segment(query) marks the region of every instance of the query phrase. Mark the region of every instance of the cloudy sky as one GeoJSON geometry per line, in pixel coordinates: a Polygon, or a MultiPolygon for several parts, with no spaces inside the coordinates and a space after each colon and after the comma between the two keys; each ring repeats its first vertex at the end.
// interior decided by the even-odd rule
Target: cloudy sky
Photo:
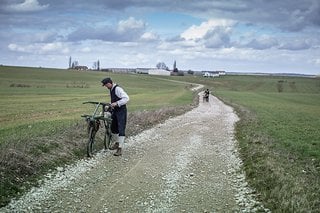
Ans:
{"type": "Polygon", "coordinates": [[[115,67],[127,68],[148,67],[155,67],[158,62],[164,62],[171,70],[175,59],[179,70],[220,70],[246,72],[278,72],[314,74],[320,74],[320,0],[179,0],[4,0],[0,0],[0,64],[8,65],[67,68],[70,56],[81,65],[85,65],[91,68],[98,59],[102,68],[115,67]]]}

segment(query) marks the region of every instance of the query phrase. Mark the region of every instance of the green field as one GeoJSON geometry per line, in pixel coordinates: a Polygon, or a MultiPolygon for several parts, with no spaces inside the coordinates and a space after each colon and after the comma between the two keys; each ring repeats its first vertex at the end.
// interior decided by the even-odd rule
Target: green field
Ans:
{"type": "Polygon", "coordinates": [[[264,134],[276,141],[282,142],[273,144],[279,149],[284,149],[296,156],[304,158],[311,158],[320,159],[320,106],[320,79],[279,77],[256,77],[252,76],[240,77],[235,76],[225,80],[218,81],[219,83],[228,84],[227,88],[216,86],[216,94],[231,102],[235,103],[250,110],[256,117],[259,122],[259,131],[263,131],[264,134]],[[278,82],[283,80],[283,92],[278,92],[278,82]]]}
{"type": "Polygon", "coordinates": [[[128,118],[135,118],[134,113],[143,111],[145,115],[149,115],[150,119],[145,118],[135,122],[140,126],[129,126],[128,131],[130,135],[150,126],[158,116],[151,116],[144,110],[156,110],[165,107],[168,111],[165,116],[169,116],[172,110],[190,104],[193,99],[193,93],[189,91],[190,84],[174,82],[146,75],[118,74],[103,72],[66,70],[37,68],[13,67],[0,66],[0,174],[0,189],[1,193],[0,206],[5,205],[11,197],[15,196],[31,186],[43,174],[49,169],[85,157],[85,121],[79,116],[93,112],[92,106],[81,104],[86,101],[110,102],[109,90],[101,86],[101,80],[106,77],[111,77],[114,81],[124,87],[131,99],[128,105],[128,112],[133,115],[128,118]]]}
{"type": "Polygon", "coordinates": [[[154,109],[162,107],[189,104],[193,93],[186,89],[186,83],[177,83],[145,75],[130,75],[88,71],[84,72],[71,70],[45,69],[14,67],[0,67],[0,105],[1,109],[0,114],[0,144],[12,137],[16,140],[22,139],[26,137],[41,135],[46,135],[51,132],[69,125],[80,118],[80,115],[92,110],[81,103],[85,101],[93,101],[110,102],[109,91],[102,87],[100,81],[108,75],[117,83],[124,86],[130,96],[131,100],[129,104],[129,112],[133,112],[139,110],[154,109]]]}
{"type": "MultiPolygon", "coordinates": [[[[144,75],[124,74],[118,74],[88,71],[84,72],[64,70],[8,67],[0,67],[0,94],[1,100],[0,125],[0,144],[3,154],[10,146],[6,144],[16,144],[12,147],[19,147],[23,144],[45,140],[50,141],[52,137],[72,131],[80,131],[84,126],[66,131],[67,127],[77,126],[81,122],[80,115],[90,110],[80,103],[87,100],[108,101],[109,97],[105,88],[101,87],[100,80],[106,76],[110,76],[127,90],[131,100],[128,106],[130,113],[188,105],[193,102],[193,95],[188,88],[195,83],[203,84],[211,90],[215,95],[234,108],[241,119],[236,126],[236,137],[239,142],[240,153],[243,160],[248,182],[255,188],[264,205],[274,212],[317,212],[320,208],[320,104],[320,78],[281,77],[267,76],[223,76],[219,78],[206,78],[191,76],[160,77],[144,75]]],[[[32,149],[32,153],[37,157],[40,152],[46,154],[59,145],[51,142],[49,148],[41,146],[32,149]]],[[[16,192],[20,190],[14,181],[6,180],[5,185],[10,185],[9,190],[16,192]]],[[[69,135],[69,145],[83,136],[69,135]]],[[[6,158],[0,161],[5,162],[6,158]]]]}

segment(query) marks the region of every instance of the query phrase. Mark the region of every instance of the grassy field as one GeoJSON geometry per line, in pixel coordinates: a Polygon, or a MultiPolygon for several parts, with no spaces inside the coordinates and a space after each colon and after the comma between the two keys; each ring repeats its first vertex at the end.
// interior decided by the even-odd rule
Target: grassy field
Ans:
{"type": "Polygon", "coordinates": [[[124,86],[124,87],[130,95],[131,100],[129,106],[129,111],[133,112],[138,110],[155,109],[162,107],[188,104],[192,98],[192,93],[186,89],[187,85],[183,83],[179,84],[146,75],[131,75],[96,72],[89,71],[85,72],[65,70],[45,69],[27,68],[5,67],[0,67],[0,105],[1,109],[0,114],[0,133],[1,143],[16,134],[18,129],[22,139],[27,136],[46,135],[58,128],[64,127],[78,119],[81,114],[86,113],[90,110],[86,105],[82,105],[82,102],[90,100],[94,101],[109,102],[109,91],[102,87],[100,82],[104,77],[109,76],[117,83],[124,86]]]}
{"type": "MultiPolygon", "coordinates": [[[[81,103],[87,100],[107,101],[106,91],[100,86],[100,80],[108,75],[124,86],[130,95],[131,100],[129,105],[130,117],[137,123],[139,115],[155,119],[147,124],[152,124],[159,120],[172,115],[172,111],[163,114],[159,113],[155,117],[155,110],[174,108],[192,104],[193,94],[186,89],[195,83],[205,84],[217,97],[234,107],[241,120],[236,124],[236,134],[248,181],[256,190],[259,197],[268,208],[275,212],[318,212],[320,208],[320,129],[320,79],[288,77],[256,76],[225,76],[213,79],[192,76],[160,77],[141,75],[112,74],[99,72],[85,72],[45,69],[0,67],[1,109],[0,116],[0,145],[3,151],[10,149],[5,144],[14,144],[19,148],[21,144],[32,143],[36,144],[42,141],[52,141],[52,138],[62,137],[57,141],[66,143],[81,156],[81,143],[73,144],[78,140],[85,137],[80,131],[84,129],[79,122],[79,115],[88,110],[81,103]],[[191,82],[189,84],[173,82],[175,81],[191,82]],[[142,110],[150,110],[149,114],[142,110]]],[[[51,142],[44,146],[36,146],[32,150],[33,156],[48,156],[51,150],[61,145],[51,142]]],[[[20,188],[14,189],[16,182],[5,183],[13,188],[8,190],[19,192],[20,188]]],[[[60,164],[65,158],[61,156],[54,161],[60,164]]],[[[28,157],[24,157],[13,163],[18,163],[28,157]]],[[[39,161],[28,160],[35,165],[39,161]]]]}
{"type": "Polygon", "coordinates": [[[109,91],[101,85],[100,81],[107,76],[111,77],[115,82],[123,86],[130,96],[131,100],[128,106],[128,110],[131,115],[129,121],[128,135],[134,134],[167,117],[172,113],[182,113],[181,109],[193,102],[193,93],[189,90],[190,84],[173,82],[146,75],[133,75],[86,71],[86,72],[67,70],[0,66],[0,168],[1,184],[0,189],[1,193],[0,206],[8,202],[9,198],[16,195],[26,188],[30,187],[29,183],[34,183],[38,176],[53,167],[85,156],[85,122],[79,115],[93,112],[92,106],[82,105],[83,101],[97,101],[106,102],[110,101],[109,91]],[[162,108],[166,108],[160,112],[156,112],[162,108]],[[138,115],[145,116],[142,120],[138,115]],[[138,125],[130,125],[133,123],[138,125]]]}

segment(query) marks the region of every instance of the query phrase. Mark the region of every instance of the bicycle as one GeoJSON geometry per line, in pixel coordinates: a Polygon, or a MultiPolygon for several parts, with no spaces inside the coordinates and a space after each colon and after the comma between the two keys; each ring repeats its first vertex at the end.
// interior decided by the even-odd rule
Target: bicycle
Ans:
{"type": "Polygon", "coordinates": [[[95,137],[101,125],[101,121],[103,122],[105,129],[104,137],[104,141],[103,145],[106,150],[110,148],[112,139],[111,131],[111,127],[112,117],[111,119],[112,108],[110,104],[108,103],[99,102],[91,101],[86,101],[88,102],[83,102],[83,104],[94,104],[95,106],[94,112],[90,115],[85,114],[80,116],[86,119],[87,125],[88,140],[87,145],[87,155],[88,157],[92,157],[95,151],[95,137]]]}
{"type": "Polygon", "coordinates": [[[208,93],[204,93],[203,96],[203,102],[206,102],[204,101],[209,102],[209,94],[208,93]]]}

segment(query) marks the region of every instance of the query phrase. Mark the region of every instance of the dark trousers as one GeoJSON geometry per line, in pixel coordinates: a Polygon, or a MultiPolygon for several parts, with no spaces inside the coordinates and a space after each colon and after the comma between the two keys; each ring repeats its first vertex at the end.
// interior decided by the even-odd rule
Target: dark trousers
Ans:
{"type": "Polygon", "coordinates": [[[125,132],[127,119],[127,109],[125,105],[119,108],[115,108],[112,114],[111,132],[114,134],[119,134],[119,136],[125,136],[125,132]]]}

